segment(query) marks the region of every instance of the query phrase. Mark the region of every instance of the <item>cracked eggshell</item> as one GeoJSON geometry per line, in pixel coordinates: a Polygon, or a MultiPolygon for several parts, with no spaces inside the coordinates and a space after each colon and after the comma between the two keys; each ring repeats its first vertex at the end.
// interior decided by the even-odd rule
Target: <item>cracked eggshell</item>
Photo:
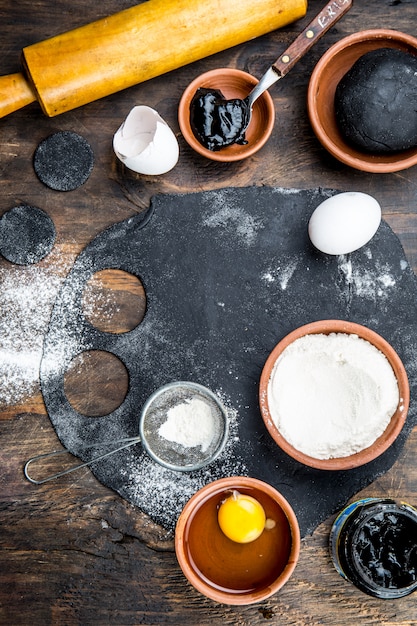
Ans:
{"type": "Polygon", "coordinates": [[[344,192],[331,197],[323,201],[314,211],[309,221],[308,232],[311,241],[316,248],[325,254],[338,255],[347,254],[360,248],[370,241],[377,231],[381,221],[381,208],[376,199],[369,195],[361,192],[344,192]]]}
{"type": "Polygon", "coordinates": [[[179,147],[177,139],[171,129],[156,111],[147,106],[136,106],[130,112],[125,120],[113,136],[113,148],[118,158],[131,170],[141,174],[158,175],[166,173],[176,165],[179,157],[179,147]]]}

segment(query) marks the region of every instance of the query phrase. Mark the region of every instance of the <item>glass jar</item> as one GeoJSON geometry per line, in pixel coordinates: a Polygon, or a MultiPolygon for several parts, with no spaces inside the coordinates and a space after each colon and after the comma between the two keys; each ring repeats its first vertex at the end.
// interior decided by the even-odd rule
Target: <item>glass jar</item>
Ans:
{"type": "Polygon", "coordinates": [[[357,501],[347,506],[334,521],[330,535],[330,550],[332,559],[336,569],[344,578],[352,583],[362,591],[377,598],[392,599],[405,596],[417,589],[417,509],[406,503],[389,499],[367,498],[357,501]]]}

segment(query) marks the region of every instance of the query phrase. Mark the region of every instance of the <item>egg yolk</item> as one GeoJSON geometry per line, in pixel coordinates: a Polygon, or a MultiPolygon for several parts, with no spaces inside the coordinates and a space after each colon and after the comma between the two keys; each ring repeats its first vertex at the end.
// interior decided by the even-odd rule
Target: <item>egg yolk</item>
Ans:
{"type": "Polygon", "coordinates": [[[238,543],[248,543],[257,539],[262,533],[265,527],[266,519],[265,511],[260,503],[253,497],[233,491],[232,495],[223,501],[220,506],[218,512],[218,519],[219,525],[223,533],[230,539],[238,543]]]}

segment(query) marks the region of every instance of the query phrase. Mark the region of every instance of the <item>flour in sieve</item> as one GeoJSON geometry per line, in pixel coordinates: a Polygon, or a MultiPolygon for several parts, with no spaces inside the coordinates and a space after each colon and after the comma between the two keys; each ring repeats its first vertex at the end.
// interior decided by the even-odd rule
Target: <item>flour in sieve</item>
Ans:
{"type": "Polygon", "coordinates": [[[400,401],[398,386],[392,367],[385,356],[369,342],[353,334],[333,333],[306,335],[296,340],[285,349],[277,360],[270,377],[268,389],[268,404],[271,417],[282,435],[296,449],[314,458],[323,459],[349,456],[371,445],[385,430],[400,401]]]}
{"type": "Polygon", "coordinates": [[[150,516],[152,520],[161,525],[170,532],[174,531],[177,520],[186,502],[200,489],[205,485],[215,480],[229,476],[248,475],[247,465],[238,452],[239,442],[238,426],[239,422],[238,410],[232,407],[229,399],[222,389],[218,389],[214,392],[219,398],[226,409],[229,427],[229,435],[224,449],[220,456],[212,463],[199,470],[191,472],[177,472],[167,469],[156,463],[145,453],[139,457],[131,456],[128,462],[119,470],[123,484],[120,493],[150,516]]]}
{"type": "Polygon", "coordinates": [[[208,404],[199,398],[193,397],[170,408],[167,414],[167,420],[159,427],[158,434],[169,441],[177,443],[185,447],[201,447],[202,452],[206,451],[216,435],[216,422],[213,415],[212,410],[208,404]]]}

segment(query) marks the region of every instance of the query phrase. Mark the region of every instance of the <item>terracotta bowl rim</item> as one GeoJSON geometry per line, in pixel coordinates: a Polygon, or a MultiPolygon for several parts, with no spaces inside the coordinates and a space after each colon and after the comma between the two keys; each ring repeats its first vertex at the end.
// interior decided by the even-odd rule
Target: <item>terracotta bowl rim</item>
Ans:
{"type": "Polygon", "coordinates": [[[186,503],[177,521],[175,532],[175,552],[180,567],[188,581],[201,593],[207,597],[220,603],[232,605],[248,605],[263,601],[278,591],[290,578],[297,564],[299,558],[301,542],[299,524],[293,508],[285,497],[271,485],[259,479],[246,476],[230,476],[225,478],[221,478],[209,483],[196,492],[186,503]],[[216,589],[203,580],[189,565],[184,547],[185,543],[185,536],[190,516],[200,504],[220,491],[238,488],[251,488],[261,491],[275,501],[281,508],[287,518],[291,533],[291,548],[288,562],[281,573],[275,581],[267,586],[257,591],[236,594],[216,589]]]}
{"type": "Polygon", "coordinates": [[[395,440],[403,428],[408,412],[410,397],[409,381],[404,365],[394,348],[380,335],[371,329],[358,323],[342,320],[331,319],[312,322],[299,327],[285,336],[275,347],[267,358],[261,374],[259,389],[259,397],[261,414],[266,427],[270,435],[281,449],[297,461],[313,468],[324,470],[347,470],[359,467],[375,459],[388,449],[395,440]],[[333,332],[355,334],[367,340],[375,346],[386,356],[394,371],[398,384],[400,400],[398,407],[384,433],[370,446],[354,454],[348,456],[329,459],[318,459],[310,456],[296,449],[283,437],[274,423],[270,414],[268,406],[268,385],[271,373],[277,358],[288,345],[297,339],[308,334],[315,334],[320,333],[329,334],[333,332]]]}
{"type": "Polygon", "coordinates": [[[187,87],[184,91],[181,97],[178,108],[178,120],[181,132],[184,138],[191,148],[201,155],[211,160],[222,162],[233,162],[245,159],[251,156],[260,150],[267,142],[273,130],[275,121],[275,111],[274,102],[269,92],[265,91],[259,98],[259,101],[263,102],[268,111],[268,119],[266,120],[264,129],[258,141],[244,145],[232,145],[218,151],[212,151],[204,147],[195,137],[189,121],[189,109],[191,100],[198,87],[205,86],[215,87],[211,80],[219,76],[227,74],[234,77],[239,78],[249,83],[250,89],[259,82],[257,78],[250,74],[240,69],[226,67],[210,70],[196,77],[187,87]]]}
{"type": "Polygon", "coordinates": [[[417,56],[417,38],[413,36],[394,29],[369,29],[354,33],[343,38],[331,46],[320,59],[313,70],[309,82],[307,94],[307,104],[308,116],[312,127],[318,139],[331,155],[343,163],[359,170],[374,173],[392,173],[417,165],[417,147],[408,149],[398,153],[398,159],[393,161],[393,155],[385,155],[388,160],[383,161],[384,155],[374,155],[370,153],[362,152],[348,144],[340,135],[337,144],[327,132],[316,107],[317,102],[316,96],[320,88],[321,75],[324,69],[346,50],[370,41],[380,40],[382,48],[384,40],[389,41],[392,47],[396,42],[402,43],[411,48],[415,49],[417,56]]]}

